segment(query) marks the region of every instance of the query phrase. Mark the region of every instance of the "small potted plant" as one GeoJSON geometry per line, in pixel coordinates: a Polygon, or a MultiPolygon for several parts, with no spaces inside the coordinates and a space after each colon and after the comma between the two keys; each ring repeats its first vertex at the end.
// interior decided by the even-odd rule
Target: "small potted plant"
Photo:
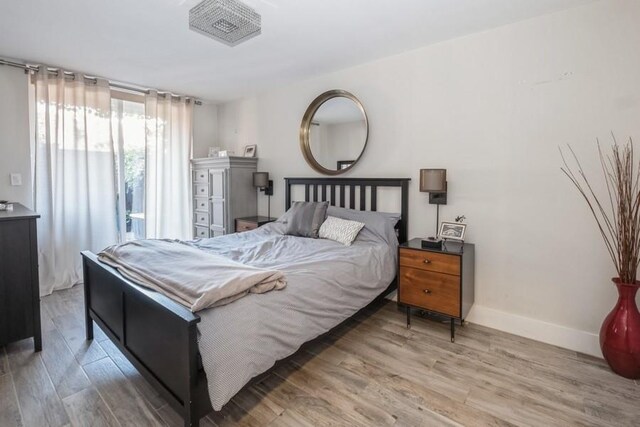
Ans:
{"type": "Polygon", "coordinates": [[[617,277],[611,279],[617,288],[619,297],[615,306],[605,319],[600,330],[600,345],[604,357],[613,371],[626,378],[640,379],[640,314],[636,305],[635,296],[640,285],[636,278],[640,257],[640,166],[635,163],[632,139],[623,145],[619,145],[614,138],[611,154],[605,155],[598,142],[598,150],[607,191],[604,195],[597,195],[573,150],[569,147],[572,159],[575,165],[571,168],[561,151],[564,166],[562,170],[575,186],[586,202],[595,219],[607,250],[617,271],[617,277]]]}

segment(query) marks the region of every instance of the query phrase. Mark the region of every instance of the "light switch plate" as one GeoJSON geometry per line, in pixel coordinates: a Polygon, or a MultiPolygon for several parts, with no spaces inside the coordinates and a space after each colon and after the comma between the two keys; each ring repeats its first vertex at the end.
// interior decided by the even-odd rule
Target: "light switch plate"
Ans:
{"type": "Polygon", "coordinates": [[[11,173],[10,176],[11,185],[14,186],[21,186],[22,184],[22,177],[20,173],[11,173]]]}

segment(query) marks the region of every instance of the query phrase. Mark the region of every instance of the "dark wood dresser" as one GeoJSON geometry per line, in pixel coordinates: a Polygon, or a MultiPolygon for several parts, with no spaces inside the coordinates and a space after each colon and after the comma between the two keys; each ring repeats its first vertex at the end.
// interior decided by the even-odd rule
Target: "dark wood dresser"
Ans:
{"type": "Polygon", "coordinates": [[[276,220],[276,218],[272,218],[263,216],[256,216],[252,217],[236,218],[235,221],[235,232],[241,232],[253,230],[263,225],[276,220]]]}
{"type": "Polygon", "coordinates": [[[411,308],[416,308],[449,317],[451,326],[451,342],[455,341],[455,320],[459,320],[462,324],[474,301],[474,263],[475,249],[473,244],[454,242],[446,242],[441,249],[423,248],[421,243],[423,239],[413,239],[399,246],[398,269],[399,284],[398,291],[398,304],[406,307],[407,313],[407,327],[410,327],[411,313],[411,308]]]}
{"type": "Polygon", "coordinates": [[[40,351],[42,347],[41,336],[40,305],[36,221],[39,215],[19,204],[15,203],[12,211],[0,211],[0,346],[16,341],[33,337],[35,351],[40,351]]]}

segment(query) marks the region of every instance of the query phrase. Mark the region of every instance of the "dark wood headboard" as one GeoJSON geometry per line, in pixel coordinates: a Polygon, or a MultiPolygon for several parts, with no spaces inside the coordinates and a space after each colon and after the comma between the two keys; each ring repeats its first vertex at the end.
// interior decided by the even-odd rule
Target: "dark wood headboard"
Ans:
{"type": "Polygon", "coordinates": [[[408,187],[410,178],[285,178],[286,189],[285,196],[285,209],[290,209],[292,202],[292,186],[305,186],[305,201],[327,201],[332,205],[352,209],[377,211],[377,203],[378,189],[386,187],[399,187],[401,191],[401,218],[397,225],[399,243],[407,242],[408,236],[408,187]],[[370,192],[370,208],[366,209],[367,188],[370,192]],[[359,198],[356,198],[356,187],[360,187],[359,198]],[[349,192],[349,206],[346,206],[346,196],[349,192]],[[339,188],[339,198],[336,197],[336,188],[339,188]]]}

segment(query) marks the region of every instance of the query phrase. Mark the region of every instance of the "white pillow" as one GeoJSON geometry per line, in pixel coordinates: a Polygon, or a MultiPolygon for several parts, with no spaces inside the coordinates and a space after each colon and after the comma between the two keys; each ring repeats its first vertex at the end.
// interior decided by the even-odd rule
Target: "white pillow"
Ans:
{"type": "Polygon", "coordinates": [[[360,222],[347,220],[331,216],[328,216],[320,228],[319,233],[319,237],[321,238],[333,240],[341,243],[347,246],[351,245],[359,233],[366,224],[360,222]]]}

